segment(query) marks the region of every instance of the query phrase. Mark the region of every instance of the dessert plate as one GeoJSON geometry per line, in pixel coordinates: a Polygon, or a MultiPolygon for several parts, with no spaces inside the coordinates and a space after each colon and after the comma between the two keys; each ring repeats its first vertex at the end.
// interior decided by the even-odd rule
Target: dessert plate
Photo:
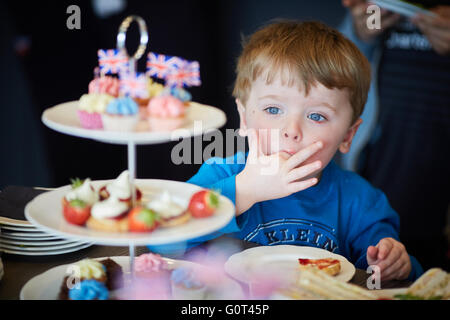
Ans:
{"type": "Polygon", "coordinates": [[[6,239],[17,240],[54,240],[61,239],[61,237],[50,235],[46,233],[38,232],[27,232],[29,233],[21,232],[7,232],[3,229],[0,238],[6,239]]]}
{"type": "Polygon", "coordinates": [[[31,256],[40,256],[57,255],[78,251],[84,249],[93,245],[92,243],[86,243],[84,244],[80,244],[77,246],[61,249],[52,250],[38,251],[23,251],[16,249],[6,249],[0,248],[0,252],[4,252],[4,253],[16,255],[31,256]]]}
{"type": "Polygon", "coordinates": [[[222,127],[226,122],[226,116],[224,112],[217,108],[201,104],[194,102],[190,102],[189,106],[186,110],[186,123],[183,127],[172,132],[154,132],[150,131],[138,132],[117,132],[102,130],[95,130],[85,129],[81,126],[77,115],[78,101],[71,101],[54,106],[44,111],[42,115],[42,120],[45,125],[54,130],[62,133],[83,138],[87,138],[107,143],[119,144],[123,144],[127,145],[131,142],[135,144],[154,144],[178,140],[184,138],[200,135],[210,130],[222,127]]]}
{"type": "Polygon", "coordinates": [[[44,245],[40,246],[35,244],[36,245],[29,246],[31,245],[15,245],[4,243],[4,241],[0,242],[0,250],[3,249],[8,250],[12,250],[20,252],[44,252],[57,250],[70,248],[73,247],[79,247],[79,246],[87,244],[88,243],[82,242],[75,242],[73,241],[69,242],[65,242],[57,244],[49,245],[44,245]]]}
{"type": "MultiPolygon", "coordinates": [[[[226,197],[220,195],[219,206],[212,217],[198,219],[192,218],[185,224],[173,227],[159,228],[150,233],[138,233],[128,232],[124,233],[96,231],[83,226],[70,225],[63,217],[61,200],[72,187],[68,185],[39,195],[25,206],[25,216],[32,224],[50,234],[78,241],[90,241],[98,244],[123,246],[136,245],[155,245],[175,243],[192,239],[217,231],[229,223],[234,216],[235,212],[234,204],[226,197]]],[[[135,184],[143,192],[143,200],[153,198],[167,189],[173,200],[187,208],[191,196],[196,192],[203,189],[199,186],[187,183],[167,180],[147,179],[136,179],[135,184]]],[[[92,181],[93,187],[97,190],[114,180],[92,181]]]]}
{"type": "Polygon", "coordinates": [[[27,227],[6,225],[0,224],[0,229],[2,229],[4,231],[17,231],[29,233],[42,233],[42,230],[39,230],[35,227],[27,227]]]}
{"type": "Polygon", "coordinates": [[[9,218],[0,216],[0,226],[7,226],[24,227],[35,228],[29,221],[19,220],[9,218]]]}
{"type": "Polygon", "coordinates": [[[326,250],[312,247],[287,245],[280,245],[276,246],[263,246],[251,248],[231,256],[226,262],[224,267],[226,272],[234,278],[242,282],[249,284],[260,281],[263,279],[275,279],[284,282],[289,282],[295,280],[299,267],[298,258],[314,259],[329,258],[338,259],[341,263],[341,270],[335,277],[340,280],[347,282],[352,279],[356,271],[354,266],[344,257],[340,255],[332,253],[326,250]]]}
{"type": "MultiPolygon", "coordinates": [[[[70,264],[66,264],[55,267],[30,279],[22,288],[20,294],[20,300],[56,300],[63,279],[70,264]]],[[[244,294],[240,285],[230,278],[226,277],[220,286],[208,289],[206,299],[240,299],[244,297],[244,294]]],[[[198,267],[201,265],[188,261],[163,258],[167,261],[169,269],[173,269],[183,266],[191,266],[195,265],[198,267]]],[[[129,274],[130,267],[129,258],[128,256],[119,256],[115,257],[109,257],[122,267],[124,274],[129,274]]],[[[102,260],[108,257],[104,257],[102,258],[97,258],[94,260],[102,260]]]]}

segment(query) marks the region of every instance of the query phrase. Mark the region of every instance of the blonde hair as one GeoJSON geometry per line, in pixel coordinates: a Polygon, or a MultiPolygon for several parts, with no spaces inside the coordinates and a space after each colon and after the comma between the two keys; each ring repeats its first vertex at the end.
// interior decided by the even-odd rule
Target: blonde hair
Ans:
{"type": "Polygon", "coordinates": [[[340,89],[347,88],[349,92],[349,97],[353,112],[352,123],[357,120],[362,113],[370,85],[370,65],[368,61],[355,45],[336,30],[319,22],[307,22],[281,21],[266,26],[254,33],[248,40],[243,42],[243,51],[239,57],[236,70],[237,76],[232,95],[240,100],[245,105],[253,82],[259,77],[265,77],[266,83],[270,84],[278,74],[281,78],[283,85],[291,86],[297,83],[303,83],[307,95],[311,86],[318,82],[330,89],[336,88],[340,89]]]}

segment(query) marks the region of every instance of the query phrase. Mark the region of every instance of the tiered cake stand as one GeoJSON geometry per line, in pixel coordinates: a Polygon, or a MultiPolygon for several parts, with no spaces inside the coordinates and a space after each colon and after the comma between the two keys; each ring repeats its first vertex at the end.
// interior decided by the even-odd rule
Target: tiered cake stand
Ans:
{"type": "MultiPolygon", "coordinates": [[[[61,133],[78,137],[96,140],[105,143],[127,145],[128,153],[128,168],[130,176],[130,184],[133,188],[137,186],[143,193],[143,201],[147,201],[166,190],[176,199],[187,207],[191,195],[202,188],[198,186],[178,181],[148,179],[136,179],[136,146],[158,144],[199,135],[221,127],[226,123],[226,117],[224,112],[214,107],[192,102],[187,109],[186,122],[184,127],[173,132],[116,132],[101,130],[91,130],[82,128],[80,124],[76,113],[78,101],[72,101],[55,106],[45,110],[42,116],[43,123],[50,128],[61,133]]],[[[116,233],[95,231],[85,227],[72,225],[65,221],[62,211],[61,200],[71,187],[67,185],[40,195],[27,204],[25,211],[26,218],[33,224],[49,233],[77,240],[86,240],[99,244],[117,246],[128,246],[130,253],[130,271],[134,270],[135,245],[161,245],[181,242],[214,232],[225,226],[234,217],[235,209],[233,203],[226,197],[220,195],[220,205],[214,215],[208,218],[200,219],[192,219],[184,225],[168,228],[160,228],[150,233],[116,233]]],[[[125,41],[125,33],[134,19],[139,25],[141,36],[141,44],[135,55],[130,58],[130,71],[134,71],[136,61],[143,55],[148,39],[145,23],[140,17],[130,16],[121,24],[117,38],[117,47],[123,50],[125,41]]],[[[97,189],[112,181],[93,181],[93,186],[97,189]]]]}

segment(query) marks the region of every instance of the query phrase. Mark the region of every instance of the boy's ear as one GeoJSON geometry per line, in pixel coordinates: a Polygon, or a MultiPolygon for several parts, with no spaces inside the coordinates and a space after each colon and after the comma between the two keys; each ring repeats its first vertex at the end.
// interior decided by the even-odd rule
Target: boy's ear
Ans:
{"type": "Polygon", "coordinates": [[[345,153],[349,152],[351,145],[353,139],[357,131],[363,120],[360,117],[348,130],[344,139],[341,143],[339,147],[340,152],[345,153]]]}
{"type": "Polygon", "coordinates": [[[237,97],[235,101],[236,103],[240,119],[240,124],[239,135],[242,137],[246,137],[247,135],[247,126],[245,116],[245,108],[242,103],[237,97]]]}

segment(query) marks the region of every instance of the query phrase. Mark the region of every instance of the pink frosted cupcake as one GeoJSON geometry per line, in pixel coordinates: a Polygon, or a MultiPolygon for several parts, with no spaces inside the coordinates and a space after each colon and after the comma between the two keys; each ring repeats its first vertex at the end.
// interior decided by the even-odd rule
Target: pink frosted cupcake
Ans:
{"type": "Polygon", "coordinates": [[[119,95],[119,91],[120,83],[119,79],[109,76],[101,76],[103,77],[96,78],[92,80],[89,84],[88,89],[89,89],[89,93],[102,93],[107,94],[114,97],[118,97],[119,95]]]}
{"type": "Polygon", "coordinates": [[[158,254],[148,253],[135,258],[135,284],[142,299],[168,299],[170,296],[170,273],[167,262],[158,254]]]}
{"type": "Polygon", "coordinates": [[[182,101],[172,96],[158,96],[150,100],[147,108],[148,114],[148,121],[151,131],[171,131],[183,126],[185,122],[185,111],[186,107],[182,101]]]}
{"type": "Polygon", "coordinates": [[[80,98],[77,113],[82,127],[88,129],[102,129],[103,125],[101,115],[105,112],[107,105],[115,98],[112,96],[107,94],[101,93],[91,93],[89,94],[85,94],[80,98]]]}

